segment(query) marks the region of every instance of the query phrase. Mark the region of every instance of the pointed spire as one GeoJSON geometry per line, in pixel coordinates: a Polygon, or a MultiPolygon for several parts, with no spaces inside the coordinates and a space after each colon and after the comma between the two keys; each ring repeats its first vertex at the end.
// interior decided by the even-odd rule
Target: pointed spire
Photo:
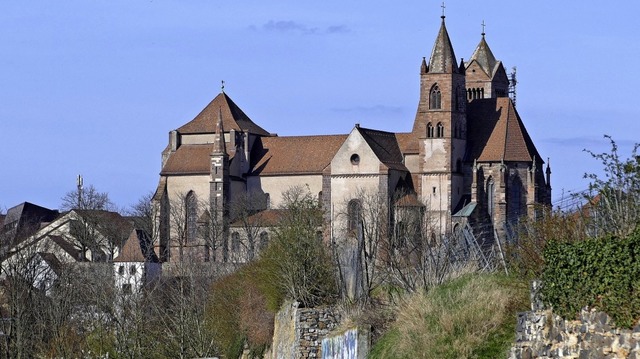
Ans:
{"type": "Polygon", "coordinates": [[[212,154],[226,154],[226,148],[224,136],[224,131],[222,117],[222,110],[220,106],[219,110],[218,119],[216,127],[213,145],[214,143],[212,154]]]}
{"type": "Polygon", "coordinates": [[[548,157],[546,171],[546,178],[547,186],[550,186],[550,182],[551,174],[552,173],[550,167],[550,160],[548,157]]]}
{"type": "Polygon", "coordinates": [[[426,58],[424,57],[422,58],[421,69],[421,74],[425,74],[429,71],[428,70],[426,62],[426,58]]]}
{"type": "Polygon", "coordinates": [[[464,74],[465,72],[465,65],[464,58],[461,58],[460,64],[459,67],[459,73],[464,74]]]}
{"type": "Polygon", "coordinates": [[[429,73],[458,73],[458,68],[456,58],[448,33],[445,24],[445,15],[441,16],[442,20],[441,26],[434,45],[429,62],[429,73]]]}
{"type": "Polygon", "coordinates": [[[485,25],[483,20],[483,25],[482,37],[479,43],[471,57],[471,61],[476,60],[482,69],[491,77],[493,74],[497,61],[495,57],[489,47],[485,39],[485,34],[484,29],[485,25]]]}

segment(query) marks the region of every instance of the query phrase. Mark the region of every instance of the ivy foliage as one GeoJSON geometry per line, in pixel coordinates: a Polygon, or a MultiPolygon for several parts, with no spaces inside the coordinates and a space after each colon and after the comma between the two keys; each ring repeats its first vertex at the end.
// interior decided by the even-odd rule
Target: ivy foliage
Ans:
{"type": "Polygon", "coordinates": [[[543,283],[542,294],[545,301],[552,306],[556,313],[566,318],[574,318],[584,306],[600,309],[610,315],[618,327],[631,328],[640,317],[640,231],[636,230],[622,239],[612,236],[573,242],[551,241],[547,243],[544,253],[545,268],[543,274],[543,283]]]}

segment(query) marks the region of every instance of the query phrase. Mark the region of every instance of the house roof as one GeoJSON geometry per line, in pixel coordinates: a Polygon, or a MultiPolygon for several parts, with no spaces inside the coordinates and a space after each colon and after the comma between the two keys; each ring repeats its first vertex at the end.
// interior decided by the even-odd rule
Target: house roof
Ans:
{"type": "Polygon", "coordinates": [[[198,144],[196,145],[182,145],[168,158],[161,172],[161,175],[180,174],[210,174],[210,155],[214,149],[214,144],[198,144]]]}
{"type": "Polygon", "coordinates": [[[223,91],[215,97],[194,119],[177,129],[179,133],[186,134],[215,133],[219,113],[221,113],[223,127],[228,131],[232,130],[249,132],[255,134],[266,136],[271,134],[253,122],[223,91]]]}
{"type": "Polygon", "coordinates": [[[348,135],[320,135],[318,136],[264,137],[257,139],[252,149],[251,158],[251,167],[253,175],[300,174],[320,174],[330,163],[335,154],[346,139],[348,135]]]}
{"type": "Polygon", "coordinates": [[[77,260],[81,260],[83,257],[82,252],[76,248],[70,243],[63,238],[62,236],[54,235],[49,235],[48,237],[58,246],[67,253],[73,258],[77,260]]]}
{"type": "Polygon", "coordinates": [[[38,254],[47,265],[59,276],[62,272],[62,264],[54,254],[46,252],[38,252],[38,254]]]}
{"type": "Polygon", "coordinates": [[[529,162],[536,158],[540,161],[540,156],[525,128],[510,98],[506,97],[473,100],[468,106],[468,136],[469,144],[468,161],[478,160],[487,162],[510,161],[518,161],[529,162]]]}
{"type": "Polygon", "coordinates": [[[142,230],[134,229],[125,243],[119,255],[112,261],[117,262],[147,262],[158,263],[159,260],[153,249],[153,246],[147,235],[142,230]]]}
{"type": "Polygon", "coordinates": [[[444,17],[443,15],[441,26],[434,45],[430,58],[428,68],[428,72],[433,73],[458,73],[457,61],[445,24],[444,17]]]}
{"type": "Polygon", "coordinates": [[[378,158],[384,165],[391,169],[406,171],[408,171],[403,162],[403,155],[400,149],[397,138],[395,133],[388,132],[364,128],[356,126],[356,130],[360,133],[378,158]]]}

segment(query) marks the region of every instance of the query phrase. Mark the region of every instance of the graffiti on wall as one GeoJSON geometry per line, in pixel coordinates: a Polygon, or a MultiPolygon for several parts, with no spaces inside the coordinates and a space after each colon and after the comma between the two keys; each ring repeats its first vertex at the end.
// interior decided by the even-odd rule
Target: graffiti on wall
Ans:
{"type": "Polygon", "coordinates": [[[322,359],[357,359],[358,353],[358,328],[350,329],[340,335],[324,338],[322,341],[322,359]]]}

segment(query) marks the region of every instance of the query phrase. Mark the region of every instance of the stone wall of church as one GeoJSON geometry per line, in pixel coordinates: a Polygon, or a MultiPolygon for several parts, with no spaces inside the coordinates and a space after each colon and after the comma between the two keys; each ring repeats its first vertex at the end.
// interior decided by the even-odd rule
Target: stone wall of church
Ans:
{"type": "Polygon", "coordinates": [[[282,193],[294,187],[299,186],[305,189],[308,189],[312,195],[318,195],[322,190],[322,175],[318,174],[319,175],[294,175],[272,176],[252,176],[247,179],[247,186],[249,191],[262,191],[269,194],[270,208],[278,208],[283,205],[283,200],[282,193]]]}

